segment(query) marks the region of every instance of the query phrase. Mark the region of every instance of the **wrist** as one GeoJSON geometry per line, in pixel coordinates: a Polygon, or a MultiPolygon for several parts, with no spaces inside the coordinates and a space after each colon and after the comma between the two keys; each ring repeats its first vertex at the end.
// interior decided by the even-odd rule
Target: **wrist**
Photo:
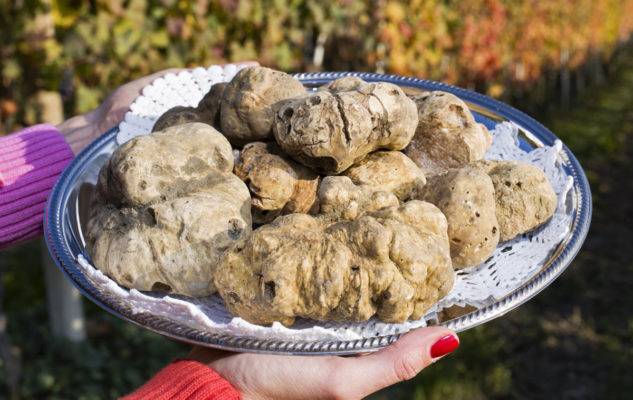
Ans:
{"type": "Polygon", "coordinates": [[[209,365],[215,361],[222,358],[227,356],[228,352],[221,350],[206,348],[199,346],[194,346],[191,352],[184,358],[189,360],[198,362],[202,364],[209,365]]]}

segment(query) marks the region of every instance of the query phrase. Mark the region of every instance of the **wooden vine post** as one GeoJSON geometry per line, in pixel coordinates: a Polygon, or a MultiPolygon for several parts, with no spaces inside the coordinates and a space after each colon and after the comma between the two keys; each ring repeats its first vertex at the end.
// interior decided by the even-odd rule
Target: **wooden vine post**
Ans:
{"type": "MultiPolygon", "coordinates": [[[[83,308],[81,294],[61,271],[52,258],[44,241],[42,238],[41,245],[42,260],[45,276],[50,328],[53,336],[67,339],[75,342],[85,340],[85,328],[83,308]]],[[[40,90],[35,95],[33,99],[38,122],[56,125],[62,122],[64,118],[62,97],[59,92],[40,90]]],[[[52,7],[49,1],[45,1],[48,12],[44,12],[35,17],[35,28],[41,35],[42,40],[54,37],[55,29],[53,18],[51,13],[52,7]]]]}

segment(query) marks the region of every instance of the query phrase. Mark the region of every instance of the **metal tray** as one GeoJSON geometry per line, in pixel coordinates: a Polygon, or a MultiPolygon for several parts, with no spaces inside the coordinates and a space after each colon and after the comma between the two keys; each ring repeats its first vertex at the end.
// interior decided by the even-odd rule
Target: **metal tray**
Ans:
{"type": "MultiPolygon", "coordinates": [[[[403,333],[352,340],[297,340],[236,336],[227,331],[196,329],[167,318],[146,313],[136,313],[130,305],[120,299],[110,297],[87,279],[78,263],[79,255],[87,258],[83,234],[89,211],[89,199],[100,168],[117,146],[116,137],[118,129],[114,128],[104,134],[80,153],[63,172],[54,186],[47,203],[44,219],[44,234],[49,249],[55,261],[63,272],[84,295],[101,307],[122,319],[165,336],[192,344],[235,351],[293,354],[349,354],[375,351],[397,340],[403,333]]],[[[446,320],[440,320],[440,324],[457,331],[463,331],[500,316],[524,303],[553,282],[569,265],[581,247],[589,228],[592,208],[591,195],[587,179],[578,161],[567,147],[563,144],[560,157],[565,172],[573,178],[573,217],[569,232],[556,249],[550,255],[539,272],[513,292],[489,305],[446,320]]],[[[385,81],[400,85],[408,94],[426,90],[441,90],[453,93],[466,102],[475,114],[478,121],[490,126],[501,121],[510,121],[518,125],[521,135],[521,148],[528,149],[543,146],[552,146],[558,138],[540,123],[518,110],[491,98],[465,89],[436,82],[390,75],[364,73],[320,72],[294,75],[308,87],[315,87],[344,76],[358,76],[367,81],[385,81]]]]}

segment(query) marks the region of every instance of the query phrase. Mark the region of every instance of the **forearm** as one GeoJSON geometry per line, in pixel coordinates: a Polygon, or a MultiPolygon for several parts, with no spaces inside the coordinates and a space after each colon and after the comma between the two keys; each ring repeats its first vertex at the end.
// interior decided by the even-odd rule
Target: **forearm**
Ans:
{"type": "Polygon", "coordinates": [[[43,216],[46,200],[51,189],[59,175],[73,158],[74,154],[69,145],[59,131],[54,126],[47,124],[34,126],[4,137],[0,138],[0,249],[16,244],[41,235],[43,227],[43,216]]]}

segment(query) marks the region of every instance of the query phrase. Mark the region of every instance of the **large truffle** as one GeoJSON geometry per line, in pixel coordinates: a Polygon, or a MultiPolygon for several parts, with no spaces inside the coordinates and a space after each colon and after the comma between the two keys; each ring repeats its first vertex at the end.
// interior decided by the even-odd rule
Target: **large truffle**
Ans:
{"type": "Polygon", "coordinates": [[[492,143],[492,136],[485,126],[476,122],[472,114],[465,103],[456,96],[450,93],[439,91],[425,92],[412,97],[417,106],[419,122],[413,138],[405,150],[407,154],[424,171],[426,178],[451,168],[459,168],[472,161],[481,159],[492,143]]]}
{"type": "Polygon", "coordinates": [[[415,198],[433,203],[444,213],[448,222],[448,234],[450,242],[451,257],[454,268],[459,269],[481,263],[490,257],[494,251],[499,241],[499,226],[495,213],[495,190],[489,176],[479,169],[466,167],[458,169],[453,169],[429,178],[427,184],[415,198]]]}
{"type": "Polygon", "coordinates": [[[368,155],[363,159],[346,170],[343,175],[348,177],[356,184],[360,184],[369,185],[377,189],[391,192],[395,194],[400,201],[406,201],[415,193],[421,190],[426,183],[426,179],[421,169],[408,157],[403,153],[399,151],[378,151],[368,155]]]}
{"type": "Polygon", "coordinates": [[[162,196],[166,196],[187,182],[205,177],[212,171],[232,172],[234,161],[231,146],[222,134],[209,125],[201,123],[191,123],[170,127],[161,131],[131,139],[116,150],[101,170],[97,188],[108,202],[118,205],[133,206],[147,204],[158,199],[162,196]]]}
{"type": "Polygon", "coordinates": [[[317,190],[320,179],[319,175],[310,169],[289,159],[274,142],[253,142],[245,146],[240,153],[235,166],[235,174],[247,184],[251,193],[251,200],[253,220],[256,223],[268,223],[279,215],[293,213],[317,213],[319,209],[317,190]]]}
{"type": "Polygon", "coordinates": [[[272,130],[273,118],[274,113],[271,106],[279,101],[306,94],[306,90],[300,81],[285,73],[260,66],[254,66],[241,69],[223,91],[223,96],[220,106],[220,129],[233,145],[240,146],[253,141],[265,141],[273,138],[272,130]]]}
{"type": "Polygon", "coordinates": [[[420,319],[427,310],[449,291],[455,281],[449,255],[445,218],[434,205],[418,201],[412,201],[400,206],[396,206],[369,213],[355,220],[330,225],[317,218],[303,214],[293,214],[280,217],[270,224],[257,228],[250,237],[235,244],[225,252],[215,274],[215,283],[230,312],[252,323],[267,325],[277,321],[290,326],[297,316],[322,320],[341,320],[364,321],[375,315],[385,322],[403,322],[409,318],[420,319]]]}
{"type": "Polygon", "coordinates": [[[500,231],[500,241],[506,241],[532,230],[541,225],[551,218],[557,206],[557,197],[545,173],[537,167],[526,163],[514,161],[481,160],[472,164],[473,167],[482,169],[489,175],[494,186],[496,207],[496,217],[499,223],[500,231]]]}
{"type": "Polygon", "coordinates": [[[230,172],[233,162],[230,147],[225,138],[209,125],[190,124],[173,127],[161,132],[135,138],[117,149],[101,171],[86,233],[87,250],[89,258],[95,266],[122,286],[142,290],[159,290],[196,297],[205,296],[215,292],[213,275],[220,256],[226,248],[251,232],[250,195],[244,183],[230,172]]]}
{"type": "Polygon", "coordinates": [[[320,173],[328,175],[336,175],[362,159],[369,153],[378,149],[401,150],[410,142],[417,124],[416,106],[398,86],[388,83],[378,82],[376,83],[365,83],[349,91],[324,90],[278,103],[275,107],[276,111],[273,129],[276,140],[285,152],[296,160],[320,173]]]}

